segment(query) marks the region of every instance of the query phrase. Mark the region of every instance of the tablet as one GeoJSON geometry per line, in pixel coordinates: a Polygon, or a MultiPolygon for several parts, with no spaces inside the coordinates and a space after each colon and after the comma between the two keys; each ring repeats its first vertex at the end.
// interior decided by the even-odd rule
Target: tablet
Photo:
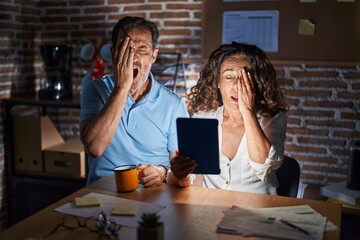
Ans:
{"type": "Polygon", "coordinates": [[[193,159],[197,162],[197,166],[193,173],[200,174],[220,174],[219,151],[218,126],[218,119],[187,118],[177,118],[177,130],[179,155],[189,156],[192,160],[193,159]]]}

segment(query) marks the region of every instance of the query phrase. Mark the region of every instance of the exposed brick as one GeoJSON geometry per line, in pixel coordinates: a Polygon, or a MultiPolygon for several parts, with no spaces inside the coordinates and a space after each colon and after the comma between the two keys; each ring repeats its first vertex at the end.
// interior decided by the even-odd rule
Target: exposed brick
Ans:
{"type": "MultiPolygon", "coordinates": [[[[145,3],[146,0],[134,0],[128,1],[124,0],[126,1],[122,0],[123,1],[115,0],[108,0],[108,3],[111,4],[118,4],[122,2],[123,3],[129,2],[134,3],[145,3]]],[[[160,2],[165,2],[165,0],[160,0],[162,1],[156,1],[154,2],[158,2],[162,3],[160,2]]],[[[152,1],[147,0],[150,2],[152,1]]]]}
{"type": "Polygon", "coordinates": [[[201,27],[201,21],[191,21],[185,20],[183,21],[165,21],[164,25],[167,26],[182,26],[195,27],[193,26],[197,27],[201,27]]]}
{"type": "Polygon", "coordinates": [[[302,120],[298,118],[294,118],[290,116],[288,116],[287,119],[287,123],[289,124],[293,124],[300,125],[301,121],[302,120]]]}
{"type": "Polygon", "coordinates": [[[345,143],[347,143],[343,140],[339,140],[326,138],[322,138],[304,137],[298,137],[297,139],[298,143],[303,144],[309,144],[324,145],[335,146],[333,145],[340,146],[345,146],[345,143]]]}
{"type": "Polygon", "coordinates": [[[104,22],[106,23],[95,23],[87,24],[83,24],[83,28],[84,30],[89,29],[105,29],[113,27],[113,24],[108,23],[104,22]]]}
{"type": "Polygon", "coordinates": [[[344,92],[337,92],[337,97],[341,98],[352,99],[360,99],[360,94],[357,92],[348,92],[342,91],[344,92]]]}
{"type": "Polygon", "coordinates": [[[171,38],[167,39],[161,39],[160,42],[162,44],[199,44],[200,39],[192,39],[176,38],[171,38]]]}
{"type": "Polygon", "coordinates": [[[360,139],[360,131],[334,131],[333,136],[336,137],[342,137],[354,139],[360,139]]]}
{"type": "Polygon", "coordinates": [[[360,113],[359,111],[357,112],[342,112],[341,114],[341,118],[346,119],[356,120],[360,120],[360,113]]]}
{"type": "Polygon", "coordinates": [[[285,78],[279,77],[277,79],[280,85],[283,86],[293,86],[294,84],[294,80],[292,79],[285,78]]]}
{"type": "Polygon", "coordinates": [[[119,11],[119,8],[117,7],[110,7],[112,6],[108,7],[104,6],[100,7],[99,6],[97,7],[84,9],[84,13],[89,14],[89,13],[93,14],[110,13],[119,11]]]}
{"type": "Polygon", "coordinates": [[[290,74],[291,77],[304,78],[334,78],[338,77],[338,72],[334,71],[291,71],[290,74]]]}
{"type": "Polygon", "coordinates": [[[294,128],[289,128],[287,129],[287,133],[292,134],[309,135],[325,136],[329,136],[329,131],[327,130],[314,129],[304,128],[300,128],[292,127],[294,128]]]}
{"type": "MultiPolygon", "coordinates": [[[[122,12],[118,13],[114,15],[110,15],[109,18],[110,21],[117,21],[123,17],[129,15],[126,13],[120,13],[122,12]]],[[[143,13],[132,13],[131,16],[143,17],[143,18],[147,17],[146,14],[142,12],[143,13]]]]}
{"type": "Polygon", "coordinates": [[[67,5],[67,1],[59,1],[45,0],[41,0],[43,1],[39,1],[38,4],[39,7],[54,7],[52,6],[61,7],[66,7],[67,5]]]}
{"type": "Polygon", "coordinates": [[[323,90],[314,91],[312,90],[298,90],[300,89],[293,90],[285,89],[285,91],[286,95],[291,96],[309,97],[327,97],[331,96],[331,91],[323,90]]]}
{"type": "Polygon", "coordinates": [[[351,88],[354,90],[359,90],[360,88],[360,83],[355,83],[351,85],[351,88]]]}
{"type": "Polygon", "coordinates": [[[353,103],[351,102],[347,102],[329,101],[305,101],[303,104],[304,106],[313,107],[333,108],[349,108],[353,107],[353,103]]]}
{"type": "Polygon", "coordinates": [[[346,158],[344,159],[347,159],[349,155],[350,151],[346,147],[344,148],[331,148],[330,150],[330,154],[336,156],[341,156],[346,158]]]}
{"type": "Polygon", "coordinates": [[[288,105],[290,105],[297,106],[299,103],[300,102],[298,98],[297,99],[293,98],[288,98],[290,97],[285,96],[285,100],[288,105]]]}
{"type": "Polygon", "coordinates": [[[69,5],[72,6],[85,6],[98,5],[102,5],[104,4],[104,0],[71,0],[70,2],[69,0],[69,5]]]}
{"type": "Polygon", "coordinates": [[[148,5],[144,5],[128,6],[124,6],[124,10],[125,12],[129,11],[133,11],[150,10],[161,10],[161,8],[162,6],[158,4],[146,4],[148,5]]]}
{"type": "Polygon", "coordinates": [[[185,18],[189,18],[189,12],[183,11],[179,12],[168,11],[164,12],[158,12],[150,13],[150,17],[153,18],[159,18],[163,19],[165,18],[170,19],[185,18]]]}
{"type": "Polygon", "coordinates": [[[13,13],[19,12],[19,8],[20,10],[19,6],[14,5],[2,4],[5,2],[1,2],[0,5],[1,9],[0,7],[1,10],[0,11],[3,12],[15,12],[13,13]]]}
{"type": "Polygon", "coordinates": [[[348,72],[344,73],[344,78],[347,79],[360,79],[360,72],[348,72]]]}
{"type": "Polygon", "coordinates": [[[327,163],[334,164],[338,163],[338,159],[335,157],[320,156],[316,156],[298,155],[293,155],[293,158],[300,160],[300,158],[302,162],[322,163],[327,163]]]}
{"type": "Polygon", "coordinates": [[[72,16],[70,17],[70,21],[71,23],[76,22],[82,22],[86,23],[95,22],[101,22],[105,21],[105,16],[101,15],[95,15],[97,16],[91,15],[93,16],[72,16]]]}
{"type": "Polygon", "coordinates": [[[336,121],[333,119],[308,119],[304,121],[306,125],[317,125],[322,127],[337,128],[346,128],[351,129],[355,128],[355,123],[351,122],[341,121],[336,121]]]}
{"type": "Polygon", "coordinates": [[[168,3],[170,4],[166,4],[167,9],[186,9],[191,10],[196,9],[200,9],[202,8],[202,4],[196,3],[193,4],[189,3],[168,3]]]}
{"type": "Polygon", "coordinates": [[[76,8],[53,8],[51,9],[46,9],[45,14],[46,15],[50,15],[48,16],[55,15],[73,15],[80,14],[80,9],[76,8]]]}
{"type": "Polygon", "coordinates": [[[327,183],[334,183],[342,181],[345,181],[343,180],[347,177],[345,175],[342,177],[328,177],[327,181],[329,182],[327,183]]]}
{"type": "Polygon", "coordinates": [[[308,165],[304,165],[303,170],[313,171],[324,172],[335,173],[342,174],[346,174],[347,172],[347,170],[339,168],[331,167],[318,166],[308,165]]]}
{"type": "Polygon", "coordinates": [[[301,178],[306,182],[310,183],[319,182],[323,182],[324,178],[323,176],[314,174],[306,173],[308,174],[301,173],[301,178]]]}
{"type": "Polygon", "coordinates": [[[328,89],[329,87],[338,88],[345,88],[346,90],[347,84],[346,82],[333,80],[334,81],[327,80],[329,81],[305,81],[299,82],[299,87],[319,87],[323,88],[325,85],[328,89]]]}
{"type": "Polygon", "coordinates": [[[0,20],[10,21],[13,20],[13,14],[9,13],[8,14],[2,13],[0,15],[0,20]]]}
{"type": "Polygon", "coordinates": [[[292,151],[292,149],[296,149],[297,152],[305,152],[309,153],[309,152],[317,154],[324,154],[326,153],[326,149],[323,147],[318,147],[302,146],[289,146],[288,151],[292,151]]]}
{"type": "Polygon", "coordinates": [[[41,16],[40,19],[41,22],[55,23],[62,22],[67,22],[68,17],[66,16],[41,16]]]}
{"type": "Polygon", "coordinates": [[[291,108],[288,112],[289,112],[289,114],[301,116],[307,116],[324,117],[333,117],[334,115],[334,111],[318,110],[310,110],[300,109],[296,108],[296,109],[291,108]]]}
{"type": "Polygon", "coordinates": [[[160,36],[164,36],[179,35],[189,36],[191,33],[192,32],[188,29],[161,29],[163,30],[159,30],[159,32],[160,36]]]}
{"type": "Polygon", "coordinates": [[[72,25],[68,24],[64,23],[66,24],[52,25],[50,25],[46,26],[44,30],[47,31],[58,31],[58,30],[62,31],[79,30],[80,28],[80,26],[78,25],[70,24],[72,25]]]}

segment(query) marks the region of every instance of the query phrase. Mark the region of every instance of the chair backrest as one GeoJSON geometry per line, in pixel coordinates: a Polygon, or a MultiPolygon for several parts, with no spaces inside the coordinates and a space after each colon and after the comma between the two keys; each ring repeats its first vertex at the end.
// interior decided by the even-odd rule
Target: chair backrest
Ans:
{"type": "Polygon", "coordinates": [[[298,189],[299,185],[300,175],[300,168],[298,162],[294,159],[288,156],[284,156],[283,163],[276,173],[279,184],[279,186],[277,190],[278,195],[282,196],[295,197],[297,196],[298,189]]]}

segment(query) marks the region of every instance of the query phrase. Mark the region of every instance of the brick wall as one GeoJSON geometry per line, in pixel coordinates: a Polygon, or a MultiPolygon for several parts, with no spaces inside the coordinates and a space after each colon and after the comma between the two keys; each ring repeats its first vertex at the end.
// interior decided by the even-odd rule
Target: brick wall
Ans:
{"type": "MultiPolygon", "coordinates": [[[[89,42],[100,44],[109,41],[113,24],[123,15],[135,15],[148,18],[157,23],[160,31],[160,49],[171,49],[184,53],[187,70],[188,86],[194,85],[204,61],[201,57],[202,0],[86,0],[64,0],[60,1],[50,0],[8,0],[0,2],[0,98],[21,95],[34,95],[39,90],[43,67],[39,49],[41,44],[65,43],[74,48],[72,78],[74,95],[79,96],[81,89],[81,80],[90,68],[92,63],[79,59],[80,47],[89,42]]],[[[301,173],[302,182],[324,184],[345,179],[348,165],[349,145],[352,139],[360,139],[360,65],[350,63],[318,64],[282,62],[273,62],[279,74],[279,80],[285,91],[290,108],[288,115],[288,128],[286,144],[286,154],[292,156],[298,160],[301,166],[301,173]]],[[[78,135],[78,112],[61,111],[56,118],[57,126],[65,138],[78,135]]],[[[3,124],[0,118],[0,176],[3,183],[4,158],[3,133],[3,124]]],[[[0,184],[0,194],[7,188],[4,184],[0,184]]],[[[106,62],[106,71],[111,67],[106,62]]],[[[1,209],[6,206],[2,202],[1,209]]]]}

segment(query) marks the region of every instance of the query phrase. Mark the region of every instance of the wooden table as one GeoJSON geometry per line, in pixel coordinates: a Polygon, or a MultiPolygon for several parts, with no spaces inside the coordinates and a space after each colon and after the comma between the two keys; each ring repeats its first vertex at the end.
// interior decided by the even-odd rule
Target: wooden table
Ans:
{"type": "MultiPolygon", "coordinates": [[[[219,190],[195,187],[179,188],[165,184],[157,188],[140,188],[130,193],[117,193],[115,187],[114,179],[111,177],[105,177],[70,195],[13,226],[0,234],[0,239],[24,239],[30,236],[36,238],[40,238],[49,232],[61,222],[64,214],[54,211],[55,208],[74,200],[75,197],[84,195],[88,193],[93,192],[135,200],[160,204],[167,207],[161,211],[161,217],[165,224],[165,239],[175,240],[220,239],[264,239],[257,237],[251,237],[245,238],[240,235],[221,234],[216,232],[216,227],[223,216],[223,211],[233,205],[252,207],[269,207],[303,205],[307,204],[338,226],[341,224],[341,205],[339,204],[318,201],[249,193],[219,190]]],[[[99,239],[106,238],[83,228],[72,230],[61,228],[53,235],[48,239],[99,239]]],[[[118,239],[136,239],[136,234],[135,229],[124,227],[119,231],[120,235],[118,239]]],[[[325,233],[325,239],[340,239],[340,230],[325,233]]]]}

